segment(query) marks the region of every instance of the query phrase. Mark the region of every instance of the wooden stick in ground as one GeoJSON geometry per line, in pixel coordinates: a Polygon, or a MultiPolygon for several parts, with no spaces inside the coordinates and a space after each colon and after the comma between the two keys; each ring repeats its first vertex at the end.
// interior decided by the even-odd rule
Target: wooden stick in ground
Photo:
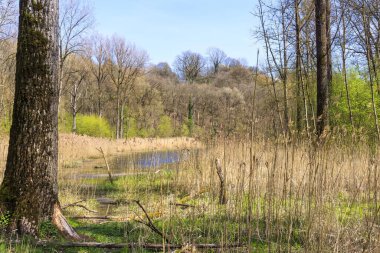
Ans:
{"type": "Polygon", "coordinates": [[[148,221],[149,222],[144,222],[143,220],[137,221],[145,225],[151,229],[151,230],[159,235],[164,239],[166,243],[170,244],[170,242],[168,238],[154,225],[151,219],[147,213],[145,209],[142,205],[138,200],[135,200],[136,204],[141,208],[145,215],[148,221]]]}
{"type": "Polygon", "coordinates": [[[225,184],[225,180],[221,164],[220,159],[216,159],[215,161],[217,172],[220,182],[219,200],[219,204],[224,205],[227,203],[226,190],[225,184]]]}
{"type": "Polygon", "coordinates": [[[110,182],[111,182],[112,185],[113,183],[112,174],[107,160],[104,152],[102,148],[101,147],[96,149],[101,153],[106,164],[108,174],[110,182]]]}

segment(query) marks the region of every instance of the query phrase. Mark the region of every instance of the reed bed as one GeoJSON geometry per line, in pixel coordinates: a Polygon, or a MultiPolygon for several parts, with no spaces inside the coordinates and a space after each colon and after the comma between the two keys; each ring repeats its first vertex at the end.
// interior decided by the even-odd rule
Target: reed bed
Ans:
{"type": "MultiPolygon", "coordinates": [[[[157,228],[164,233],[171,242],[181,244],[193,243],[242,244],[242,248],[220,250],[224,252],[380,252],[380,230],[378,184],[379,153],[362,142],[354,146],[333,142],[317,147],[308,143],[260,140],[254,142],[222,140],[192,151],[182,163],[170,168],[154,168],[142,171],[136,168],[130,168],[131,176],[118,177],[112,185],[105,179],[83,179],[75,181],[61,181],[61,189],[65,196],[71,196],[69,202],[85,197],[91,200],[85,204],[93,208],[99,208],[94,198],[104,196],[117,200],[118,204],[111,209],[107,208],[106,213],[123,222],[111,223],[108,240],[119,242],[129,242],[162,243],[161,237],[139,222],[145,217],[143,211],[131,200],[139,200],[144,206],[157,228]],[[220,184],[215,159],[219,159],[225,179],[227,204],[220,204],[220,184]],[[114,229],[124,232],[118,237],[112,237],[114,229]]],[[[101,226],[90,222],[80,226],[79,231],[89,236],[94,236],[93,231],[81,227],[101,226]]],[[[72,208],[69,215],[84,215],[86,211],[72,208]]]]}
{"type": "MultiPolygon", "coordinates": [[[[71,219],[75,230],[93,240],[103,242],[126,243],[130,242],[151,243],[163,243],[163,238],[140,221],[147,221],[144,213],[134,201],[137,200],[143,205],[154,225],[172,244],[182,244],[213,243],[221,245],[241,244],[242,247],[223,249],[214,252],[380,252],[379,151],[363,142],[345,143],[333,140],[320,146],[307,142],[276,140],[257,140],[253,142],[242,140],[220,140],[207,143],[202,146],[196,145],[185,146],[194,141],[184,139],[181,145],[168,145],[169,140],[158,141],[156,150],[190,147],[199,147],[189,151],[184,151],[186,158],[180,163],[170,167],[161,167],[146,169],[126,168],[130,175],[115,178],[112,184],[105,178],[69,178],[68,174],[76,174],[78,168],[64,167],[65,173],[60,173],[60,197],[63,206],[84,199],[81,203],[89,209],[98,211],[97,215],[113,218],[107,221],[71,219]],[[226,204],[220,202],[221,186],[216,160],[218,160],[224,179],[226,204]],[[108,205],[101,204],[97,201],[98,197],[112,199],[115,203],[108,205]]],[[[100,146],[109,153],[115,153],[131,151],[129,144],[118,142],[120,146],[112,146],[117,142],[105,140],[89,143],[87,138],[82,139],[75,136],[67,136],[66,149],[65,154],[70,154],[75,159],[86,157],[80,150],[89,146],[94,147],[94,151],[86,155],[98,156],[95,147],[100,146]]],[[[93,216],[95,215],[80,207],[64,209],[67,217],[93,216]]],[[[135,140],[144,151],[151,146],[151,140],[135,140]]]]}
{"type": "Polygon", "coordinates": [[[219,181],[213,161],[221,158],[226,180],[228,202],[222,210],[227,220],[231,219],[238,227],[228,235],[229,241],[238,240],[250,245],[254,242],[265,244],[268,251],[289,252],[299,249],[308,252],[380,252],[380,227],[378,195],[379,163],[379,153],[364,144],[348,146],[334,142],[320,147],[306,143],[296,143],[272,141],[258,141],[252,145],[244,142],[225,141],[195,156],[189,164],[180,170],[177,180],[179,186],[186,187],[191,196],[208,193],[212,201],[206,202],[207,210],[212,210],[210,216],[221,214],[218,202],[219,181]]]}

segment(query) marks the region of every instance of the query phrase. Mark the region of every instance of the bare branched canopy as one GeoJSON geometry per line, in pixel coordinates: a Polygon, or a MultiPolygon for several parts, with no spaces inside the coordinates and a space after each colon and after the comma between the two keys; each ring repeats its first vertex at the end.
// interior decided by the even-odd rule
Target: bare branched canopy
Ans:
{"type": "Polygon", "coordinates": [[[174,66],[180,78],[190,83],[192,83],[202,76],[202,74],[206,65],[206,63],[204,59],[200,54],[189,51],[187,51],[178,56],[177,55],[175,62],[174,61],[174,66]]]}
{"type": "Polygon", "coordinates": [[[221,65],[224,64],[227,58],[227,56],[225,53],[225,52],[220,49],[216,48],[209,48],[207,52],[208,57],[209,61],[211,64],[212,68],[212,72],[215,74],[217,74],[221,65]]]}
{"type": "Polygon", "coordinates": [[[16,36],[17,28],[17,13],[18,15],[17,6],[17,1],[15,0],[0,0],[0,41],[2,41],[16,36]]]}

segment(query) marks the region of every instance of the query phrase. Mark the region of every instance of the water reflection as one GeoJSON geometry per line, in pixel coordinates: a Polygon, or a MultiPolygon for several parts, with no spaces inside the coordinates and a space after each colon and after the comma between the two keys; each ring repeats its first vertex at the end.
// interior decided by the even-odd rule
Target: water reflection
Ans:
{"type": "MultiPolygon", "coordinates": [[[[188,159],[190,155],[191,150],[176,150],[174,151],[161,151],[138,153],[127,154],[109,158],[108,159],[110,167],[113,177],[127,176],[147,172],[151,169],[156,169],[164,167],[167,168],[175,168],[180,163],[188,159]]],[[[98,159],[94,160],[90,160],[74,170],[76,175],[70,174],[70,177],[79,178],[99,178],[108,177],[107,170],[103,159],[98,159]]]]}
{"type": "Polygon", "coordinates": [[[164,165],[170,165],[179,163],[187,158],[186,152],[180,151],[168,151],[166,152],[157,152],[139,153],[117,157],[111,161],[112,167],[116,171],[120,170],[137,169],[141,169],[158,168],[164,165]]]}

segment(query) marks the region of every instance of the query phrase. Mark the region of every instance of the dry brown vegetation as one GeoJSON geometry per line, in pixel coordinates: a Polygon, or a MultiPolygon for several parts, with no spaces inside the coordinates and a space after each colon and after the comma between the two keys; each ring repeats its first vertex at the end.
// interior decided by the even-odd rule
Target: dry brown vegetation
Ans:
{"type": "Polygon", "coordinates": [[[223,215],[230,222],[237,222],[237,230],[226,231],[226,240],[246,241],[247,245],[254,241],[267,244],[267,249],[278,252],[290,252],[295,246],[308,252],[378,252],[380,246],[379,205],[378,201],[379,153],[372,151],[368,146],[359,144],[354,148],[335,143],[329,143],[322,147],[315,147],[306,143],[291,143],[259,141],[252,146],[252,157],[250,153],[250,146],[243,142],[227,142],[215,148],[207,149],[179,170],[176,184],[187,192],[190,200],[199,199],[197,205],[202,205],[208,217],[223,215]],[[222,212],[218,204],[219,186],[218,177],[212,161],[220,157],[226,174],[228,203],[222,212]]]}
{"type": "Polygon", "coordinates": [[[132,152],[167,150],[191,148],[199,147],[200,144],[192,138],[183,137],[158,139],[154,138],[133,138],[126,140],[118,140],[85,136],[81,136],[73,134],[61,134],[59,146],[60,158],[61,161],[68,160],[74,160],[92,157],[101,157],[97,148],[101,147],[107,155],[111,155],[124,154],[132,152]]]}
{"type": "MultiPolygon", "coordinates": [[[[59,156],[60,164],[64,164],[66,162],[73,162],[84,159],[101,157],[101,155],[97,149],[101,147],[107,156],[118,155],[134,152],[165,150],[182,149],[200,147],[200,143],[195,140],[196,139],[186,137],[166,138],[161,139],[151,138],[133,138],[126,140],[118,140],[77,135],[73,134],[60,134],[59,145],[59,156]]],[[[0,167],[2,171],[4,168],[7,154],[8,144],[8,137],[0,137],[0,167]]]]}
{"type": "MultiPolygon", "coordinates": [[[[63,205],[85,198],[84,205],[92,209],[100,208],[95,199],[101,195],[115,200],[119,203],[113,208],[110,217],[114,219],[97,226],[91,221],[82,223],[78,228],[80,232],[101,241],[92,230],[98,226],[108,227],[110,236],[121,229],[124,233],[120,236],[106,239],[115,242],[161,243],[163,239],[138,221],[144,214],[131,200],[140,200],[155,224],[174,243],[180,244],[193,243],[205,243],[228,244],[241,243],[244,247],[236,250],[226,249],[223,252],[379,252],[380,248],[380,237],[378,192],[379,188],[379,153],[364,143],[357,142],[354,148],[336,140],[330,140],[324,146],[318,147],[307,142],[258,140],[251,145],[248,141],[228,140],[220,140],[206,144],[203,148],[190,153],[190,158],[171,169],[153,168],[147,171],[134,168],[125,168],[131,175],[117,178],[111,185],[106,178],[65,180],[61,177],[61,197],[63,205]],[[227,205],[221,205],[219,200],[220,184],[215,162],[219,158],[225,178],[227,205]]],[[[95,216],[81,208],[72,208],[65,213],[69,216],[95,216]]],[[[104,210],[96,215],[103,215],[104,210]]]]}

